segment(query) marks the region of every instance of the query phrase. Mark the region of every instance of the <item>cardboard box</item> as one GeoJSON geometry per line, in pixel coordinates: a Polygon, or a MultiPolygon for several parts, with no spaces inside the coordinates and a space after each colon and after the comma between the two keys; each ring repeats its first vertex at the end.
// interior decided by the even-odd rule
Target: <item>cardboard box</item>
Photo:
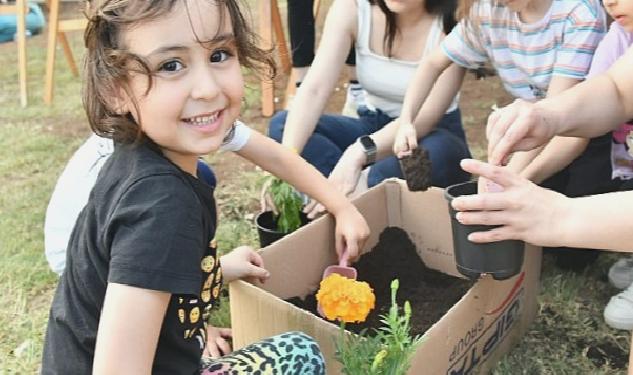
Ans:
{"type": "MultiPolygon", "coordinates": [[[[495,282],[490,276],[482,278],[437,322],[425,334],[425,340],[414,356],[409,374],[438,374],[461,375],[478,372],[485,373],[519,340],[535,317],[541,262],[541,249],[527,245],[522,273],[508,280],[495,282]]],[[[267,337],[293,330],[305,332],[317,340],[326,359],[328,374],[340,374],[340,366],[334,357],[334,337],[340,333],[337,325],[325,321],[283,300],[296,296],[305,296],[317,289],[324,268],[336,262],[334,247],[334,222],[329,214],[260,251],[272,276],[264,285],[253,285],[240,281],[230,284],[230,300],[234,345],[238,348],[267,337]]],[[[376,244],[380,234],[387,226],[396,226],[405,230],[416,246],[418,253],[427,266],[459,277],[452,252],[452,238],[447,205],[441,189],[433,188],[425,192],[410,192],[402,180],[387,180],[353,201],[367,220],[372,232],[364,251],[370,251],[376,244]]]]}

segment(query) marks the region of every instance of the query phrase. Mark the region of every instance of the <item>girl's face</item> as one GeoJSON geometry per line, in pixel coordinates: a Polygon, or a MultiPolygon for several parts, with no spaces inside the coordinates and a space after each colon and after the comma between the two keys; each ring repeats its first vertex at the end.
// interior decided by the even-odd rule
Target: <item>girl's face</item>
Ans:
{"type": "Polygon", "coordinates": [[[412,11],[416,11],[423,8],[425,2],[421,0],[385,0],[385,4],[390,11],[396,14],[403,14],[412,11]]]}
{"type": "Polygon", "coordinates": [[[228,11],[211,1],[199,0],[190,0],[186,2],[178,2],[171,13],[163,17],[133,26],[122,34],[122,42],[131,52],[144,58],[153,74],[153,87],[146,93],[149,81],[146,75],[132,73],[130,80],[132,92],[137,101],[138,111],[127,99],[126,110],[131,112],[145,134],[160,146],[166,157],[186,171],[194,174],[197,157],[215,151],[220,147],[225,135],[239,114],[243,90],[243,81],[232,27],[228,11]],[[220,28],[221,12],[225,12],[223,16],[224,25],[220,28]]]}
{"type": "Polygon", "coordinates": [[[603,0],[604,7],[611,17],[622,27],[629,32],[633,32],[633,0],[603,0]]]}

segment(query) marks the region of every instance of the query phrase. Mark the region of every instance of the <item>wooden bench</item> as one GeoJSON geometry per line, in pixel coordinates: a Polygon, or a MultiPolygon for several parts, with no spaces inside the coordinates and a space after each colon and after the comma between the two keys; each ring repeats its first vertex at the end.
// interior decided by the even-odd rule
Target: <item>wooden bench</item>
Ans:
{"type": "Polygon", "coordinates": [[[45,80],[44,103],[51,105],[54,94],[54,74],[57,40],[61,44],[67,61],[74,76],[78,77],[79,73],[74,57],[65,33],[71,31],[77,31],[84,30],[87,24],[87,19],[83,18],[77,19],[63,20],[59,20],[60,0],[47,0],[47,4],[49,8],[47,49],[45,80]]]}
{"type": "Polygon", "coordinates": [[[22,107],[26,107],[28,103],[27,80],[27,66],[26,61],[27,57],[26,48],[26,21],[27,7],[26,0],[16,0],[15,5],[0,5],[0,15],[8,15],[15,14],[17,18],[16,27],[17,25],[16,38],[17,46],[19,86],[20,90],[20,102],[22,107]]]}
{"type": "MultiPolygon", "coordinates": [[[[288,76],[288,82],[285,93],[286,97],[294,94],[295,90],[294,80],[291,74],[292,63],[289,55],[284,31],[277,0],[258,0],[259,6],[259,33],[262,40],[262,47],[266,49],[271,49],[275,45],[281,62],[281,71],[288,76]]],[[[274,98],[274,83],[270,77],[263,77],[261,81],[261,96],[262,116],[269,117],[274,114],[275,107],[274,98]]],[[[313,9],[315,17],[318,16],[321,0],[315,0],[313,9]]]]}

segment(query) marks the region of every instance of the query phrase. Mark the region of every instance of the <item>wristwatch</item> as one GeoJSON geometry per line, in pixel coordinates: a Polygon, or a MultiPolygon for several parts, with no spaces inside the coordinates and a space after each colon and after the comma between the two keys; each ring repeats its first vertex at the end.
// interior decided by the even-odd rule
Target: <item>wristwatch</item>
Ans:
{"type": "Polygon", "coordinates": [[[363,149],[366,156],[366,160],[364,166],[364,167],[369,166],[375,163],[376,159],[377,151],[377,147],[375,143],[370,136],[365,135],[358,138],[359,143],[363,149]]]}

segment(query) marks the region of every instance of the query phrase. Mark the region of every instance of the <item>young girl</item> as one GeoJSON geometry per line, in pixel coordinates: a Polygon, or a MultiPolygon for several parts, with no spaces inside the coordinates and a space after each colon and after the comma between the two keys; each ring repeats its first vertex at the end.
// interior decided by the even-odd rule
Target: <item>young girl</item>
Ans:
{"type": "MultiPolygon", "coordinates": [[[[403,177],[397,159],[390,153],[397,126],[390,123],[399,116],[406,89],[418,66],[439,43],[453,24],[454,1],[438,0],[336,0],[330,8],[317,54],[314,62],[295,97],[290,111],[278,113],[271,121],[268,134],[276,140],[301,152],[302,156],[347,194],[357,188],[362,168],[370,165],[366,182],[362,180],[358,187],[371,187],[390,177],[403,177]],[[322,113],[337,82],[348,51],[353,42],[356,50],[356,67],[358,79],[367,93],[367,106],[358,110],[359,119],[322,113]]],[[[463,73],[454,68],[442,77],[431,94],[429,106],[434,111],[425,111],[418,116],[417,120],[424,131],[419,134],[420,143],[429,151],[432,167],[432,184],[438,186],[445,186],[467,180],[469,176],[459,168],[459,160],[470,155],[467,147],[456,96],[463,73]]]]}
{"type": "MultiPolygon", "coordinates": [[[[419,131],[413,123],[414,117],[441,73],[449,67],[457,65],[461,68],[475,68],[487,62],[493,66],[507,91],[515,97],[529,101],[534,101],[560,93],[583,80],[589,69],[593,53],[605,30],[604,11],[597,0],[576,1],[560,0],[464,0],[460,5],[461,21],[430,56],[420,66],[407,91],[397,136],[393,146],[396,154],[403,156],[416,146],[419,131]]],[[[536,150],[514,155],[508,167],[530,180],[570,196],[580,196],[601,192],[601,182],[596,178],[608,165],[609,139],[599,138],[592,141],[582,138],[556,137],[545,146],[536,150]]],[[[580,268],[596,257],[598,252],[570,253],[563,249],[556,254],[559,267],[580,268]]]]}
{"type": "Polygon", "coordinates": [[[249,278],[264,280],[269,276],[259,255],[247,247],[239,247],[218,260],[214,235],[217,224],[212,188],[195,178],[198,156],[218,150],[225,140],[232,142],[239,154],[288,181],[326,205],[336,218],[336,243],[339,254],[345,248],[354,256],[368,235],[368,228],[360,213],[317,172],[295,154],[256,132],[234,129],[243,94],[242,66],[253,67],[271,60],[257,45],[235,0],[151,1],[104,0],[93,2],[85,37],[87,47],[85,105],[93,131],[114,138],[116,149],[102,169],[87,204],[79,216],[68,247],[67,267],[61,278],[52,304],[44,347],[42,374],[162,374],[287,372],[306,374],[324,374],[323,361],[317,344],[303,334],[291,333],[274,337],[222,359],[200,361],[203,353],[228,352],[222,331],[207,326],[207,318],[217,300],[222,281],[249,278]]]}

